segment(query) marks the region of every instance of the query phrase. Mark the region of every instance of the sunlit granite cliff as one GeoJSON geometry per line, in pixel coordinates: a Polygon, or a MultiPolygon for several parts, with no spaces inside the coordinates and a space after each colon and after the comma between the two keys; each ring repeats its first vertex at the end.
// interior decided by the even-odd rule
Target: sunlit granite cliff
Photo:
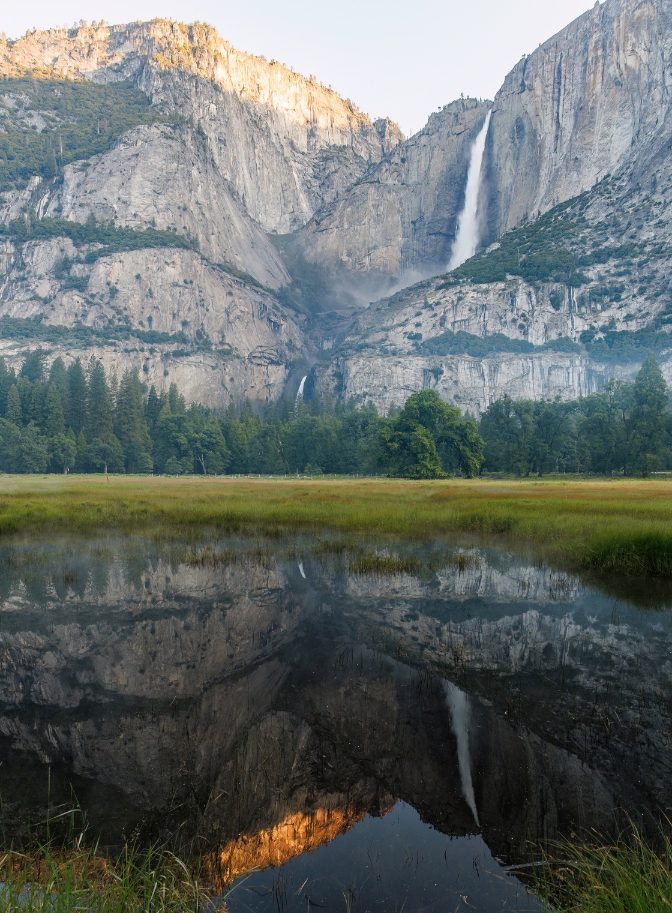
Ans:
{"type": "MultiPolygon", "coordinates": [[[[150,98],[152,117],[160,115],[161,123],[138,126],[122,135],[108,152],[65,165],[54,181],[35,177],[24,190],[7,190],[0,206],[0,223],[7,224],[32,209],[38,219],[53,218],[83,224],[92,219],[137,231],[151,228],[189,238],[195,251],[175,251],[165,239],[162,249],[137,249],[86,263],[92,245],[75,246],[66,238],[45,242],[0,241],[0,313],[10,317],[35,318],[60,327],[125,328],[134,345],[89,344],[110,370],[144,366],[148,379],[161,388],[174,379],[193,399],[223,404],[247,395],[262,404],[281,395],[291,361],[311,354],[304,317],[288,310],[269,294],[290,282],[286,268],[266,232],[289,232],[303,225],[318,207],[333,200],[402,139],[390,121],[371,122],[333,91],[280,65],[236,51],[210,27],[159,21],[115,27],[97,25],[30,33],[16,41],[0,41],[0,73],[5,79],[0,107],[6,123],[16,127],[34,123],[40,132],[55,122],[48,112],[33,109],[19,79],[27,74],[53,81],[54,92],[63,78],[106,84],[130,80],[150,98]],[[184,351],[174,358],[175,342],[138,345],[133,331],[172,335],[184,351]],[[68,272],[59,267],[64,261],[76,264],[68,272]]],[[[22,345],[4,343],[5,353],[12,359],[22,345]]],[[[72,347],[65,344],[60,354],[72,355],[72,347]]]]}

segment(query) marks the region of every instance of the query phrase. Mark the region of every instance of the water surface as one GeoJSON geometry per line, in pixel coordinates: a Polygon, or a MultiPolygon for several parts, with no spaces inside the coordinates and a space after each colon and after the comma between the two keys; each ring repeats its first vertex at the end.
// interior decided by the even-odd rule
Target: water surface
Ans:
{"type": "Polygon", "coordinates": [[[103,537],[94,541],[22,542],[0,549],[0,782],[4,838],[19,838],[70,807],[104,847],[117,847],[127,838],[178,840],[204,855],[207,875],[219,891],[232,888],[231,910],[465,910],[538,909],[536,898],[505,866],[530,860],[543,843],[591,829],[612,833],[626,813],[650,829],[661,813],[671,815],[672,602],[665,588],[599,586],[506,552],[442,542],[379,547],[316,537],[275,543],[228,540],[185,543],[103,537]]]}

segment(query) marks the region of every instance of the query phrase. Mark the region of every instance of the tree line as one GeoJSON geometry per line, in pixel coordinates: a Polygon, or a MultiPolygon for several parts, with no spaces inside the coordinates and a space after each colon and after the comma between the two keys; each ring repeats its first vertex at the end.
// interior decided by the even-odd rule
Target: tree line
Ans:
{"type": "Polygon", "coordinates": [[[523,476],[553,472],[604,474],[647,475],[654,471],[672,469],[672,415],[669,392],[660,368],[653,356],[649,356],[644,362],[634,381],[610,380],[602,391],[573,401],[515,401],[505,397],[493,403],[480,419],[479,431],[485,443],[483,469],[523,476]]]}
{"type": "Polygon", "coordinates": [[[600,392],[573,402],[514,401],[506,396],[492,404],[477,423],[428,389],[412,395],[403,407],[382,418],[371,405],[358,408],[336,404],[328,397],[315,396],[309,404],[285,399],[269,405],[261,417],[248,402],[219,413],[198,404],[187,404],[175,384],[160,395],[152,385],[148,391],[136,371],[108,378],[101,362],[93,358],[84,366],[78,358],[68,366],[57,357],[47,371],[45,352],[29,352],[17,373],[0,358],[0,471],[8,473],[82,472],[180,474],[377,474],[420,479],[458,475],[472,477],[484,471],[521,475],[567,472],[644,474],[672,466],[672,418],[667,387],[654,357],[647,359],[634,382],[612,381],[600,392]]]}

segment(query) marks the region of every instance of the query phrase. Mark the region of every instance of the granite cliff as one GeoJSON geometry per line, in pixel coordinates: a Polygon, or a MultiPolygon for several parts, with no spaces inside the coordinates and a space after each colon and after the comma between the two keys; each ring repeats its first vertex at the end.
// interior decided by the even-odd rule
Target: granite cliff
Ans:
{"type": "MultiPolygon", "coordinates": [[[[314,348],[302,316],[282,305],[274,294],[291,280],[268,234],[288,232],[302,226],[319,206],[329,203],[399,142],[400,133],[390,121],[372,122],[334,92],[280,65],[236,51],[207,26],[185,26],[160,20],[120,27],[96,25],[29,33],[17,41],[0,41],[0,109],[4,133],[35,131],[51,138],[55,175],[36,174],[27,182],[9,182],[3,189],[0,223],[3,228],[0,315],[65,328],[80,324],[94,331],[82,343],[68,339],[53,351],[67,356],[97,354],[109,369],[144,368],[147,379],[161,388],[175,380],[190,397],[221,405],[249,396],[261,404],[280,396],[294,361],[309,359],[314,348]],[[29,82],[37,80],[57,97],[64,82],[134,85],[150,100],[146,121],[122,133],[105,152],[62,164],[64,128],[82,124],[76,111],[60,117],[49,101],[33,99],[29,82]],[[91,244],[74,243],[55,229],[49,241],[18,239],[11,228],[32,214],[33,220],[85,225],[93,221],[138,233],[149,230],[164,233],[160,250],[143,248],[142,237],[126,253],[97,258],[92,268],[91,244]],[[100,337],[99,329],[114,327],[125,343],[113,345],[100,337]],[[169,233],[173,233],[189,253],[172,248],[169,233]]],[[[4,333],[3,353],[16,362],[25,348],[41,344],[45,334],[26,324],[4,333]]],[[[96,129],[106,114],[101,100],[96,129]]]]}
{"type": "MultiPolygon", "coordinates": [[[[479,206],[482,243],[493,242],[474,260],[451,274],[424,281],[371,306],[357,321],[331,361],[316,368],[317,389],[337,387],[345,398],[374,402],[380,410],[402,404],[409,394],[428,387],[476,415],[505,392],[515,398],[576,397],[598,390],[610,377],[633,376],[646,354],[654,350],[669,382],[672,378],[672,345],[669,338],[672,177],[668,152],[670,143],[669,78],[669,2],[609,1],[585,14],[516,66],[495,98],[481,177],[479,206]]],[[[340,208],[353,204],[344,221],[359,219],[354,189],[340,208]]],[[[313,250],[317,242],[309,237],[306,249],[313,250]]],[[[365,270],[368,259],[359,257],[359,268],[365,270]]],[[[421,271],[424,265],[417,261],[409,266],[421,271]]],[[[393,155],[404,156],[405,143],[393,155]]],[[[394,278],[405,281],[400,269],[394,278]]]]}
{"type": "Polygon", "coordinates": [[[493,113],[487,141],[481,196],[482,240],[493,241],[503,233],[592,188],[602,178],[649,155],[651,148],[669,143],[669,77],[672,7],[664,0],[609,0],[583,15],[520,62],[510,72],[492,103],[467,99],[452,103],[431,117],[425,129],[401,144],[334,205],[320,212],[304,231],[301,240],[310,258],[332,261],[351,271],[381,273],[398,280],[406,274],[443,272],[449,259],[457,214],[463,202],[470,146],[489,109],[493,113]],[[391,240],[405,252],[390,253],[391,240]]]}
{"type": "Polygon", "coordinates": [[[345,282],[349,276],[353,288],[374,296],[402,276],[407,285],[410,279],[445,271],[455,237],[457,219],[462,201],[471,147],[488,109],[489,104],[468,99],[454,102],[431,116],[426,126],[418,133],[398,146],[338,200],[319,211],[299,236],[299,244],[309,258],[331,269],[345,282]]]}
{"type": "Polygon", "coordinates": [[[432,115],[423,131],[406,140],[389,120],[371,122],[346,99],[283,66],[235,50],[209,27],[161,21],[109,27],[101,24],[31,33],[0,45],[0,143],[4,136],[45,137],[46,158],[34,173],[3,183],[0,207],[0,351],[16,364],[26,348],[48,345],[53,354],[101,357],[108,370],[140,369],[160,390],[175,380],[188,396],[220,407],[248,396],[260,406],[276,398],[315,364],[313,388],[387,409],[420,388],[433,387],[445,398],[476,414],[504,392],[516,397],[574,397],[598,390],[609,377],[632,375],[647,353],[655,351],[672,380],[668,326],[672,200],[669,99],[671,0],[605,0],[516,64],[492,103],[462,98],[432,115]],[[139,114],[100,145],[101,115],[73,116],[81,134],[98,132],[79,152],[62,143],[69,120],[30,88],[37,82],[56,95],[71,85],[102,91],[134,89],[139,114]],[[489,111],[490,115],[477,212],[482,253],[465,267],[445,276],[462,208],[471,149],[489,111]],[[100,243],[100,226],[113,226],[116,243],[100,243]]]}

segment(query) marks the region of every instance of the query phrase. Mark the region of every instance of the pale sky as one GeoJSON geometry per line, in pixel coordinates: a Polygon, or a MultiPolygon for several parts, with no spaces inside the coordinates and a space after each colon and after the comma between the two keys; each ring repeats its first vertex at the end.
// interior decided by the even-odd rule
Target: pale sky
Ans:
{"type": "Polygon", "coordinates": [[[5,0],[0,8],[0,31],[15,39],[28,29],[72,24],[82,19],[119,23],[163,17],[187,22],[200,21],[211,23],[235,48],[275,59],[334,88],[372,117],[390,116],[408,136],[422,127],[431,112],[463,94],[492,99],[507,73],[523,54],[529,53],[592,5],[589,0],[336,0],[173,0],[32,0],[10,3],[5,0]]]}

